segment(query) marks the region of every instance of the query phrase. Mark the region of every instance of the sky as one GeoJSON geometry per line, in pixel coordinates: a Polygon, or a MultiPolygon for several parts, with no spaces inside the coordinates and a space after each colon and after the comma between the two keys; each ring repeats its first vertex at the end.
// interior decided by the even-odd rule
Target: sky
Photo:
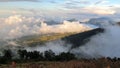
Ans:
{"type": "Polygon", "coordinates": [[[31,16],[47,18],[54,19],[72,19],[87,20],[91,18],[102,17],[113,17],[111,18],[119,19],[120,13],[120,4],[119,6],[120,0],[0,0],[0,18],[8,17],[14,15],[18,15],[31,16]]]}

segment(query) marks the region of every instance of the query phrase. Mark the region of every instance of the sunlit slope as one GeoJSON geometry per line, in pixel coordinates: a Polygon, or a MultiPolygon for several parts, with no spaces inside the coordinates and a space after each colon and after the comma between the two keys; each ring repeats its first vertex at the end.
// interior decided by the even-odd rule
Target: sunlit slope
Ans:
{"type": "Polygon", "coordinates": [[[25,36],[18,39],[17,38],[17,43],[21,45],[27,45],[31,46],[43,44],[49,41],[56,40],[70,35],[77,34],[75,33],[57,33],[55,34],[51,34],[41,35],[37,35],[25,36]]]}
{"type": "Polygon", "coordinates": [[[39,35],[35,35],[25,36],[20,38],[16,40],[17,44],[24,45],[22,46],[26,45],[31,46],[41,45],[47,42],[56,40],[60,39],[66,42],[74,45],[74,47],[78,46],[86,42],[87,40],[88,42],[88,39],[92,36],[97,34],[104,31],[102,30],[104,29],[98,28],[91,30],[79,33],[63,33],[49,34],[39,35]]]}

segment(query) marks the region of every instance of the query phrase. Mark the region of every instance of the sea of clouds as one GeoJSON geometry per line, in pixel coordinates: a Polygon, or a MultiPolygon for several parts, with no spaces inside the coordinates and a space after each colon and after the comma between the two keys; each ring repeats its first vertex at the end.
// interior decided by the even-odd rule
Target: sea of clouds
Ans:
{"type": "MultiPolygon", "coordinates": [[[[85,44],[82,46],[80,46],[71,50],[70,50],[72,45],[73,47],[74,45],[66,43],[65,41],[61,40],[59,40],[48,42],[41,46],[31,47],[23,47],[29,51],[33,51],[36,50],[42,52],[43,52],[50,49],[57,54],[63,52],[67,52],[69,51],[75,54],[76,54],[77,57],[85,57],[92,58],[97,57],[95,58],[102,57],[120,57],[120,51],[119,53],[120,47],[120,26],[118,25],[114,22],[112,21],[112,25],[110,20],[110,24],[109,25],[109,20],[108,22],[106,18],[105,20],[104,20],[100,22],[100,19],[98,23],[102,23],[101,27],[105,29],[105,32],[103,33],[98,34],[90,38],[90,41],[85,44]],[[107,23],[106,22],[108,23],[104,25],[103,23],[107,23]]],[[[1,22],[0,29],[0,38],[1,40],[6,39],[10,39],[18,37],[20,37],[28,35],[39,34],[53,33],[57,33],[74,32],[82,32],[88,30],[94,29],[94,28],[87,24],[79,23],[79,21],[73,22],[67,21],[63,21],[63,23],[53,25],[49,25],[43,21],[45,21],[45,20],[40,18],[28,17],[23,16],[19,15],[15,15],[7,18],[0,18],[0,24],[1,22]]],[[[10,44],[17,45],[14,41],[10,41],[12,42],[7,42],[10,44]]],[[[94,22],[96,22],[95,24],[98,22],[96,21],[94,22]]],[[[14,46],[13,49],[15,50],[14,46]]],[[[80,42],[79,40],[78,42],[80,42]]]]}
{"type": "Polygon", "coordinates": [[[0,39],[10,39],[24,36],[38,34],[54,33],[58,33],[73,32],[82,32],[84,31],[93,29],[93,28],[85,24],[80,24],[79,21],[72,22],[68,21],[66,21],[66,20],[59,24],[48,25],[45,21],[44,19],[33,17],[28,17],[20,15],[12,15],[14,16],[10,16],[6,18],[0,18],[0,25],[1,23],[0,28],[0,33],[1,31],[0,35],[0,39]]]}

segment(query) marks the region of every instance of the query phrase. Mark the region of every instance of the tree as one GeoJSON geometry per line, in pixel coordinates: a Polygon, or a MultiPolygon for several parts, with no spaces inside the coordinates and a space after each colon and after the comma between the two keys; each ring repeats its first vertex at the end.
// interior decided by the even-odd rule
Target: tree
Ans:
{"type": "Polygon", "coordinates": [[[4,56],[3,57],[9,60],[13,59],[12,58],[12,54],[11,50],[4,50],[4,56]]]}
{"type": "Polygon", "coordinates": [[[66,52],[62,52],[62,53],[57,56],[56,55],[56,60],[59,61],[68,61],[74,59],[76,59],[75,55],[69,52],[65,53],[66,52]]]}
{"type": "Polygon", "coordinates": [[[27,55],[26,57],[27,54],[27,51],[25,50],[18,50],[18,53],[20,57],[20,59],[27,59],[27,55]]]}
{"type": "Polygon", "coordinates": [[[45,51],[44,54],[45,59],[50,61],[54,60],[55,56],[55,53],[51,50],[47,50],[49,51],[45,51]]]}

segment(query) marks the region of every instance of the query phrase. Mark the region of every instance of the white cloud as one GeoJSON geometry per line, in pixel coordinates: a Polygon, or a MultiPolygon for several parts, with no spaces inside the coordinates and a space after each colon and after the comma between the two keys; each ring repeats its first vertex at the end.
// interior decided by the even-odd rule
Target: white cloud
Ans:
{"type": "Polygon", "coordinates": [[[110,25],[103,28],[106,29],[104,33],[96,35],[97,36],[93,36],[89,42],[83,46],[78,48],[79,49],[75,49],[76,52],[80,52],[84,53],[89,54],[89,55],[94,57],[98,55],[99,56],[105,57],[109,57],[113,58],[116,57],[120,57],[120,52],[119,54],[120,46],[120,41],[119,43],[120,38],[118,38],[120,35],[120,26],[115,25],[113,26],[114,25],[110,25]]]}
{"type": "Polygon", "coordinates": [[[69,1],[67,0],[66,4],[62,6],[66,9],[68,9],[68,12],[71,11],[71,13],[81,13],[92,14],[105,15],[112,15],[116,13],[116,10],[115,10],[109,6],[112,6],[112,3],[111,5],[109,0],[95,0],[97,1],[93,0],[89,1],[90,0],[75,0],[69,1]],[[85,5],[81,5],[80,2],[83,2],[84,4],[85,5]],[[84,3],[85,2],[87,3],[84,3]]]}
{"type": "Polygon", "coordinates": [[[15,24],[22,22],[22,19],[20,15],[14,15],[16,16],[11,16],[6,19],[5,22],[5,23],[10,25],[15,24]]]}
{"type": "Polygon", "coordinates": [[[116,10],[112,9],[114,8],[108,7],[103,6],[105,7],[100,6],[102,7],[96,6],[88,6],[90,7],[85,7],[78,9],[71,10],[74,11],[71,13],[80,13],[91,14],[104,15],[112,15],[116,13],[116,10]]]}
{"type": "Polygon", "coordinates": [[[48,25],[42,21],[44,21],[44,20],[40,18],[31,17],[27,17],[19,15],[14,15],[7,18],[1,19],[0,20],[2,21],[1,24],[3,25],[0,25],[0,33],[1,31],[0,36],[0,38],[14,38],[23,36],[28,35],[37,34],[52,33],[57,33],[72,32],[81,32],[83,31],[92,29],[92,28],[84,24],[80,24],[79,22],[74,22],[64,21],[63,24],[53,25],[48,25]]]}
{"type": "Polygon", "coordinates": [[[107,0],[100,0],[96,2],[95,5],[101,4],[105,4],[110,2],[107,0]]]}
{"type": "Polygon", "coordinates": [[[83,31],[91,29],[89,26],[82,24],[81,24],[78,22],[74,22],[64,21],[63,24],[55,25],[50,26],[45,23],[42,24],[40,30],[40,32],[45,33],[51,32],[54,33],[59,33],[72,32],[83,32],[83,31]]]}
{"type": "Polygon", "coordinates": [[[114,14],[116,11],[108,7],[87,7],[83,9],[90,11],[88,12],[91,12],[97,14],[103,15],[114,14]]]}

